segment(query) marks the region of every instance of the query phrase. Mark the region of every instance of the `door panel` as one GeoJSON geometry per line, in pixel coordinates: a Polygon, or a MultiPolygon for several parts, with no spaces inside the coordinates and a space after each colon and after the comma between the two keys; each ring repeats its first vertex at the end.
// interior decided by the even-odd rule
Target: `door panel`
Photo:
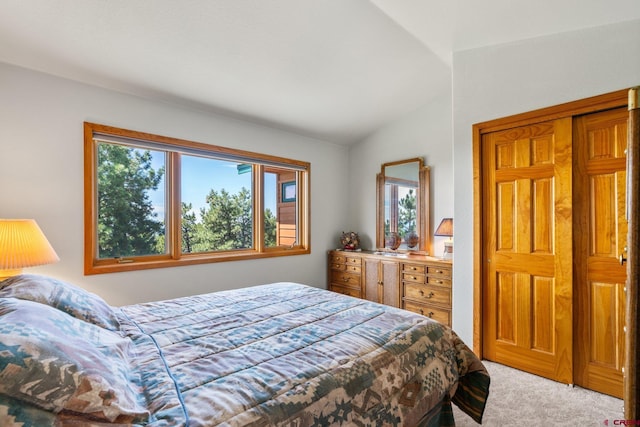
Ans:
{"type": "Polygon", "coordinates": [[[399,263],[395,262],[389,262],[381,261],[382,269],[383,286],[382,293],[382,304],[400,308],[400,288],[399,267],[399,263]]]}
{"type": "Polygon", "coordinates": [[[627,223],[625,216],[626,158],[628,113],[624,108],[579,117],[575,119],[574,206],[575,227],[583,232],[575,235],[574,256],[576,261],[575,276],[576,309],[575,328],[575,383],[581,386],[622,398],[622,368],[624,360],[624,317],[625,307],[624,286],[626,279],[626,267],[621,265],[618,256],[626,251],[627,223]]]}
{"type": "Polygon", "coordinates": [[[365,297],[367,300],[379,303],[381,302],[379,294],[379,289],[381,285],[380,275],[379,270],[379,261],[375,259],[369,259],[365,258],[364,261],[365,293],[365,297]]]}
{"type": "Polygon", "coordinates": [[[572,123],[570,117],[483,135],[483,158],[486,162],[483,170],[485,218],[484,229],[485,240],[483,251],[485,262],[483,285],[483,355],[488,359],[559,381],[568,383],[572,381],[572,264],[571,153],[572,123]]]}
{"type": "Polygon", "coordinates": [[[400,307],[400,286],[399,263],[395,261],[388,261],[373,259],[364,259],[365,297],[368,300],[396,307],[400,307]]]}

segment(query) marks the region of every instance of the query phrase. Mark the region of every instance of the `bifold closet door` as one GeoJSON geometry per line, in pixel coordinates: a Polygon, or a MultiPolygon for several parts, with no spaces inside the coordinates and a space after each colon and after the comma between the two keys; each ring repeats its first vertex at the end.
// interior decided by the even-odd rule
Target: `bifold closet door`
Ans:
{"type": "Polygon", "coordinates": [[[572,382],[572,211],[571,188],[572,148],[572,119],[566,118],[486,134],[482,135],[483,159],[483,264],[483,356],[488,359],[565,383],[572,382]]]}
{"type": "Polygon", "coordinates": [[[626,161],[628,112],[625,107],[577,117],[574,123],[574,249],[575,283],[574,380],[577,385],[621,398],[623,397],[623,385],[625,301],[624,291],[627,267],[620,262],[620,257],[626,257],[627,235],[626,202],[626,161]]]}

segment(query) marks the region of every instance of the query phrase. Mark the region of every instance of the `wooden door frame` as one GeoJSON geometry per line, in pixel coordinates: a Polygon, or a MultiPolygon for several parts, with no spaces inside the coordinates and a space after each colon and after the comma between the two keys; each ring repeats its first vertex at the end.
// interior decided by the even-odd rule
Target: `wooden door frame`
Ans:
{"type": "Polygon", "coordinates": [[[626,301],[626,357],[623,396],[624,395],[625,418],[635,420],[640,417],[640,395],[638,389],[640,385],[640,371],[637,364],[640,359],[640,351],[638,347],[640,339],[638,308],[640,297],[638,286],[640,279],[640,225],[637,213],[640,208],[640,86],[630,90],[628,99],[629,119],[627,162],[627,195],[628,231],[626,301]]]}
{"type": "Polygon", "coordinates": [[[472,126],[473,148],[473,191],[474,195],[473,208],[475,213],[473,227],[473,315],[473,350],[482,359],[482,321],[483,317],[482,308],[483,304],[482,285],[483,269],[485,265],[483,261],[483,213],[482,199],[483,181],[482,136],[487,133],[568,117],[576,116],[614,108],[627,107],[629,97],[627,88],[618,91],[528,112],[476,124],[472,126]]]}

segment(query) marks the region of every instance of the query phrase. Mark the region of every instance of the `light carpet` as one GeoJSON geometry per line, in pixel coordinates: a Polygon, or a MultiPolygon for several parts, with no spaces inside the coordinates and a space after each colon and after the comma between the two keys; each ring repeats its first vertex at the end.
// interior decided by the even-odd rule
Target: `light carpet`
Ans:
{"type": "MultiPolygon", "coordinates": [[[[623,400],[575,386],[566,385],[489,361],[483,361],[491,377],[490,391],[483,419],[482,426],[509,426],[513,425],[542,426],[613,426],[615,420],[624,420],[623,400]]],[[[453,404],[455,420],[458,427],[479,426],[453,404]]]]}

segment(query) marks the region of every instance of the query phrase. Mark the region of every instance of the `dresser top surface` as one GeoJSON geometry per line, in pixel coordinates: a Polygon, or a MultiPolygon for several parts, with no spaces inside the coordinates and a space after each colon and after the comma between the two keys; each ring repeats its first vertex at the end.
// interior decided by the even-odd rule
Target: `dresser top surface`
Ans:
{"type": "Polygon", "coordinates": [[[328,253],[338,254],[346,256],[362,256],[379,258],[381,259],[396,260],[400,262],[435,262],[439,263],[452,264],[452,260],[412,253],[400,252],[388,252],[365,250],[349,250],[335,249],[333,250],[329,250],[328,253]]]}

